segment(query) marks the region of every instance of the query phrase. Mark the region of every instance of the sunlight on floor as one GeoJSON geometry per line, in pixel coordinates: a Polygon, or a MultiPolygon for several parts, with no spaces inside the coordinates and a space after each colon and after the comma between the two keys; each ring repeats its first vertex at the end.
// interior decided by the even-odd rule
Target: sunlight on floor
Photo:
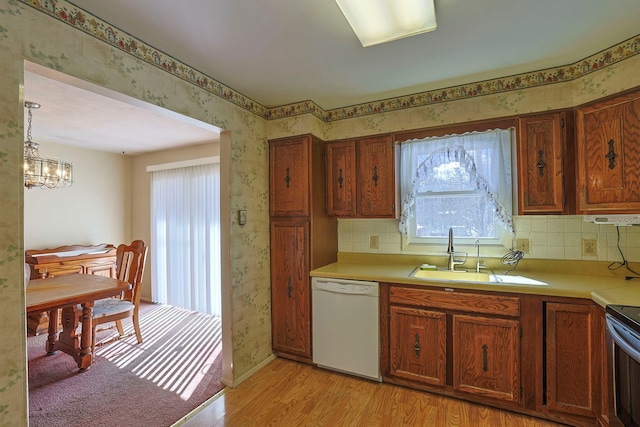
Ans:
{"type": "Polygon", "coordinates": [[[138,345],[131,323],[125,324],[124,333],[128,336],[124,339],[107,343],[117,337],[117,331],[99,341],[106,345],[96,348],[96,355],[106,358],[120,368],[132,365],[132,371],[141,378],[150,380],[162,388],[178,394],[183,400],[187,401],[221,352],[222,332],[220,318],[170,306],[163,305],[139,317],[144,342],[138,345]]]}

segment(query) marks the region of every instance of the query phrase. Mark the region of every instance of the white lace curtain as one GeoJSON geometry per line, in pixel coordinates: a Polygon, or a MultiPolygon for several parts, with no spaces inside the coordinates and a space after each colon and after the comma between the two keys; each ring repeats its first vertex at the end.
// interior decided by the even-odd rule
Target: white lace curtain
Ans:
{"type": "Polygon", "coordinates": [[[410,222],[414,214],[415,197],[418,191],[444,191],[440,188],[429,188],[430,185],[437,186],[431,176],[440,165],[458,161],[469,176],[476,189],[481,191],[493,208],[497,218],[508,230],[513,231],[512,212],[512,201],[511,144],[513,129],[466,133],[461,135],[451,135],[406,141],[401,143],[401,186],[402,208],[399,227],[402,234],[408,234],[410,222]],[[470,153],[484,153],[476,158],[470,153]]]}
{"type": "Polygon", "coordinates": [[[152,298],[155,302],[167,304],[217,316],[221,316],[220,206],[219,202],[220,172],[219,163],[156,171],[152,171],[152,234],[151,238],[152,276],[152,298]]]}

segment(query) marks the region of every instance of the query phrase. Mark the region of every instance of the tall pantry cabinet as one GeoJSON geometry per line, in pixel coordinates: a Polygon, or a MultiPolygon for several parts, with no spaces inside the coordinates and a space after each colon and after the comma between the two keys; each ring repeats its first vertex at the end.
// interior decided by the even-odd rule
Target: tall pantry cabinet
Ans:
{"type": "Polygon", "coordinates": [[[309,274],[311,270],[336,261],[337,255],[337,219],[327,217],[325,205],[326,201],[324,142],[311,134],[269,141],[270,185],[270,234],[271,271],[272,337],[273,350],[277,355],[305,362],[312,362],[311,333],[311,287],[309,274]]]}

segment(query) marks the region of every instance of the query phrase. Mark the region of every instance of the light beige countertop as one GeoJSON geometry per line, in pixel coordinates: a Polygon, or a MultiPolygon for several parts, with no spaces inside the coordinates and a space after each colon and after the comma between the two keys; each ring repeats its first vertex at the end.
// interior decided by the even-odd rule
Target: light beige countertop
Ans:
{"type": "MultiPolygon", "coordinates": [[[[616,304],[640,306],[640,279],[632,280],[625,280],[625,276],[630,273],[623,269],[612,271],[607,268],[608,262],[538,260],[522,260],[515,271],[510,272],[508,276],[524,276],[544,283],[544,285],[530,285],[499,283],[481,283],[456,280],[433,280],[410,277],[411,273],[422,263],[428,263],[440,266],[446,263],[446,258],[430,258],[425,256],[339,253],[337,262],[311,271],[311,277],[323,277],[442,287],[472,290],[507,292],[591,299],[604,308],[608,304],[616,304]]],[[[500,264],[498,260],[487,260],[488,266],[497,274],[504,274],[508,267],[500,264]]],[[[463,269],[470,268],[466,264],[463,269]]]]}

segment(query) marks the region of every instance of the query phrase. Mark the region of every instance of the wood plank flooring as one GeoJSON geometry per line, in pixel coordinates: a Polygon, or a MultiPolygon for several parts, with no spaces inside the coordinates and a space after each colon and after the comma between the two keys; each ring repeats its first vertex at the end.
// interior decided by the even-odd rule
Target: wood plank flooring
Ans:
{"type": "Polygon", "coordinates": [[[215,400],[183,425],[187,427],[224,426],[367,426],[406,426],[455,427],[459,426],[516,427],[556,427],[561,425],[527,416],[398,386],[370,381],[279,358],[272,362],[234,389],[228,388],[215,400]]]}

